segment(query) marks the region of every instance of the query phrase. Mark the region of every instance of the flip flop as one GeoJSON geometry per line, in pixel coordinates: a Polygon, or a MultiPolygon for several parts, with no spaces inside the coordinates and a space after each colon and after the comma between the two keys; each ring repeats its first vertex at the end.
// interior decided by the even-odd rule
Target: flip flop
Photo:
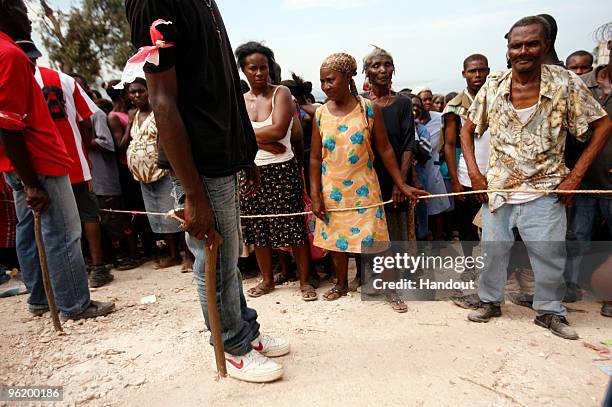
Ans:
{"type": "Polygon", "coordinates": [[[357,292],[359,287],[361,286],[361,281],[355,278],[349,282],[348,288],[350,292],[357,292]]]}
{"type": "Polygon", "coordinates": [[[333,288],[329,290],[323,295],[323,299],[327,301],[333,301],[337,300],[342,297],[347,296],[348,292],[348,290],[346,289],[342,289],[337,287],[333,287],[333,288]]]}
{"type": "Polygon", "coordinates": [[[300,289],[302,295],[302,299],[306,302],[316,301],[318,299],[317,294],[315,289],[312,285],[308,284],[301,286],[300,289]]]}
{"type": "Polygon", "coordinates": [[[252,298],[258,298],[264,295],[266,295],[274,291],[274,287],[270,288],[268,288],[261,283],[254,287],[253,287],[247,291],[248,296],[252,298]]]}
{"type": "Polygon", "coordinates": [[[169,257],[159,259],[156,263],[154,267],[155,270],[170,268],[181,264],[183,260],[179,259],[173,259],[169,257]]]}
{"type": "Polygon", "coordinates": [[[189,261],[182,263],[180,272],[183,273],[189,273],[193,272],[193,262],[189,261]]]}
{"type": "Polygon", "coordinates": [[[390,304],[393,310],[394,311],[398,313],[405,313],[408,311],[408,307],[405,303],[396,292],[388,294],[387,294],[386,298],[388,303],[390,304]]]}

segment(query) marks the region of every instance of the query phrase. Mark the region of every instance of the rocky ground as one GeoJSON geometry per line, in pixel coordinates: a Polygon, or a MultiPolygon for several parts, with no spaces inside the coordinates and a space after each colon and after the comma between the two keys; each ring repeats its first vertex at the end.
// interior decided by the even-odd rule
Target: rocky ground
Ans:
{"type": "MultiPolygon", "coordinates": [[[[476,325],[465,320],[467,312],[447,302],[410,302],[408,314],[395,314],[385,303],[363,302],[357,294],[332,303],[321,301],[306,304],[301,300],[295,283],[280,287],[270,295],[249,302],[259,313],[263,330],[267,333],[284,336],[291,341],[292,353],[280,360],[286,368],[284,378],[277,383],[256,385],[229,379],[218,380],[212,369],[213,355],[191,275],[180,274],[178,268],[158,272],[149,264],[131,271],[115,272],[116,281],[92,293],[94,299],[116,301],[117,312],[95,320],[64,323],[66,336],[55,335],[49,316],[31,317],[27,311],[25,296],[0,299],[0,325],[4,331],[0,343],[0,382],[10,385],[60,385],[65,387],[65,401],[56,405],[126,406],[187,405],[381,405],[439,406],[452,405],[487,406],[601,406],[609,378],[595,365],[612,363],[609,356],[584,346],[612,338],[612,322],[599,315],[599,304],[582,302],[571,305],[570,321],[581,335],[581,340],[571,342],[560,339],[533,324],[533,311],[510,304],[503,307],[504,317],[488,324],[476,325]],[[141,298],[156,295],[156,303],[143,305],[141,298]]],[[[257,283],[255,279],[244,282],[247,288],[257,283]]]]}

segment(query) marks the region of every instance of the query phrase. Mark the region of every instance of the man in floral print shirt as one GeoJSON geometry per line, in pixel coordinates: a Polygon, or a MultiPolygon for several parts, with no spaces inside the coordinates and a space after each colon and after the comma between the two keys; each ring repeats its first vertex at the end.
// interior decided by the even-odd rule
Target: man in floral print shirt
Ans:
{"type": "MultiPolygon", "coordinates": [[[[491,74],[487,82],[478,93],[469,111],[469,117],[461,132],[462,146],[474,190],[500,189],[577,190],[589,167],[604,146],[610,134],[610,120],[578,76],[560,67],[541,64],[550,44],[550,27],[547,21],[537,16],[524,18],[515,23],[508,33],[508,54],[513,69],[504,72],[491,74]],[[564,155],[565,137],[571,132],[580,141],[586,142],[589,126],[594,130],[588,145],[572,171],[565,166],[564,155]],[[482,134],[488,129],[490,133],[490,154],[489,167],[486,178],[480,173],[474,155],[474,134],[482,134]]],[[[504,193],[492,192],[478,195],[478,199],[484,204],[482,217],[485,264],[479,288],[481,307],[467,317],[474,322],[488,322],[491,318],[500,316],[511,246],[514,239],[513,228],[517,229],[527,245],[536,278],[535,296],[533,306],[537,313],[535,323],[566,339],[578,339],[577,333],[569,326],[565,316],[567,312],[561,303],[565,289],[563,275],[565,260],[566,213],[563,204],[571,205],[572,195],[548,195],[524,192],[504,193]]]]}

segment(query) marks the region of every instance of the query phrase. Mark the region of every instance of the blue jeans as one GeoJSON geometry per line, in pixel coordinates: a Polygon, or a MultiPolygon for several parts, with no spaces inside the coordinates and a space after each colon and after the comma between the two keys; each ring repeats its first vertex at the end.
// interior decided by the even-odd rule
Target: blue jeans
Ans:
{"type": "MultiPolygon", "coordinates": [[[[252,350],[251,342],[259,336],[259,324],[257,320],[257,312],[247,306],[243,290],[242,277],[237,265],[241,246],[240,227],[240,215],[238,197],[237,179],[236,175],[216,178],[202,177],[203,182],[215,215],[217,228],[223,239],[223,243],[220,248],[217,269],[216,289],[222,329],[222,338],[225,352],[234,355],[244,355],[252,350]]],[[[200,303],[206,324],[209,328],[205,274],[205,256],[204,241],[199,240],[187,234],[186,240],[190,250],[195,255],[194,271],[200,303]]],[[[184,205],[184,194],[178,180],[174,178],[174,188],[173,195],[176,201],[177,208],[184,205]]]]}
{"type": "Polygon", "coordinates": [[[567,262],[565,275],[569,290],[568,294],[573,300],[576,296],[576,293],[583,256],[589,249],[588,244],[578,244],[569,242],[590,242],[592,237],[592,229],[599,214],[605,219],[612,236],[612,198],[583,195],[576,195],[573,199],[573,206],[567,210],[568,223],[567,236],[569,257],[567,262]]]}
{"type": "MultiPolygon", "coordinates": [[[[86,268],[81,249],[81,224],[76,203],[68,176],[58,177],[47,177],[39,176],[39,181],[50,197],[50,205],[47,211],[42,214],[41,225],[51,283],[58,309],[66,316],[77,315],[88,308],[90,301],[86,268]]],[[[4,177],[13,190],[16,213],[18,221],[16,229],[16,248],[24,282],[30,294],[28,304],[33,309],[43,309],[48,307],[35,239],[33,212],[27,208],[25,191],[22,184],[15,173],[6,173],[4,177]]]]}
{"type": "Polygon", "coordinates": [[[567,311],[561,303],[566,288],[563,275],[565,266],[565,250],[566,218],[565,209],[556,196],[545,196],[527,203],[514,205],[506,204],[499,208],[495,213],[491,213],[488,205],[483,205],[482,223],[483,227],[483,245],[485,256],[485,267],[480,277],[479,294],[482,301],[488,303],[503,303],[504,291],[511,251],[515,238],[512,228],[517,228],[526,246],[535,277],[535,292],[533,306],[538,315],[551,314],[565,316],[567,311]]]}

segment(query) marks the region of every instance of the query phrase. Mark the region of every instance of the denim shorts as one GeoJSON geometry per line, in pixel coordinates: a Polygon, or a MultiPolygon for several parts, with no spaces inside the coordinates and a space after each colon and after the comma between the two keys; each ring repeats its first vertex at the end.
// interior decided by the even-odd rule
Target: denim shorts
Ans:
{"type": "MultiPolygon", "coordinates": [[[[157,181],[145,184],[141,182],[141,186],[142,194],[145,206],[147,212],[166,213],[174,209],[174,200],[172,196],[172,182],[170,176],[167,175],[157,181]]],[[[149,215],[148,216],[152,231],[159,234],[178,233],[182,231],[180,223],[174,219],[165,216],[149,215]]]]}

